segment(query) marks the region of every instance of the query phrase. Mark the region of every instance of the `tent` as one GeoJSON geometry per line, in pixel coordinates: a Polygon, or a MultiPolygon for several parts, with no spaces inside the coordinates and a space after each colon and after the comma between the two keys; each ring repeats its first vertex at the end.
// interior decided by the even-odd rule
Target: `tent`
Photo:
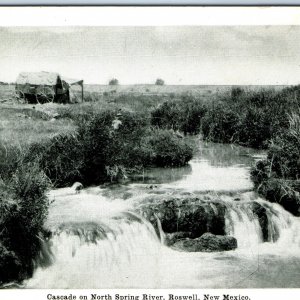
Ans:
{"type": "Polygon", "coordinates": [[[74,103],[83,102],[83,80],[79,80],[66,78],[61,76],[57,73],[47,72],[21,72],[16,81],[16,91],[19,96],[23,98],[27,101],[31,103],[43,103],[47,102],[70,103],[74,103]]]}

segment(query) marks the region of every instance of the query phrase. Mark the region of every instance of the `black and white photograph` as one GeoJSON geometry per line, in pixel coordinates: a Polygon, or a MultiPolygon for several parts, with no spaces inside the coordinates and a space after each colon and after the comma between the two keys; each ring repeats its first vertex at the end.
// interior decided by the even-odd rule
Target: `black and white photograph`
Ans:
{"type": "Polygon", "coordinates": [[[19,26],[0,26],[0,289],[215,289],[300,288],[300,25],[172,25],[114,25],[104,26],[56,25],[54,17],[52,26],[28,26],[20,20],[19,26]]]}

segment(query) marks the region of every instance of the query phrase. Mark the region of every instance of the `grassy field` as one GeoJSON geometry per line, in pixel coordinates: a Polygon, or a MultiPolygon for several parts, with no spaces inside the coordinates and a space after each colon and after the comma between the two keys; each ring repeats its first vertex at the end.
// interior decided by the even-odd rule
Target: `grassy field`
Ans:
{"type": "Polygon", "coordinates": [[[63,132],[69,132],[74,130],[73,122],[67,118],[55,120],[52,119],[50,114],[48,115],[41,110],[33,109],[32,106],[18,104],[12,105],[2,104],[0,108],[0,141],[2,145],[12,145],[19,146],[26,145],[63,132]]]}
{"type": "MultiPolygon", "coordinates": [[[[140,84],[141,85],[120,85],[116,86],[102,85],[85,85],[85,103],[68,105],[54,104],[35,105],[23,104],[18,101],[15,96],[15,89],[14,85],[0,85],[0,143],[6,145],[26,145],[54,135],[65,132],[69,132],[75,129],[73,121],[66,117],[68,110],[80,112],[88,110],[101,110],[109,108],[116,108],[147,113],[161,103],[170,99],[175,99],[179,98],[183,95],[190,95],[205,101],[212,101],[220,96],[231,92],[232,86],[186,85],[164,85],[164,86],[140,84]],[[53,119],[57,114],[62,117],[53,119]]],[[[246,90],[258,90],[263,88],[282,89],[284,86],[242,86],[246,90]]]]}

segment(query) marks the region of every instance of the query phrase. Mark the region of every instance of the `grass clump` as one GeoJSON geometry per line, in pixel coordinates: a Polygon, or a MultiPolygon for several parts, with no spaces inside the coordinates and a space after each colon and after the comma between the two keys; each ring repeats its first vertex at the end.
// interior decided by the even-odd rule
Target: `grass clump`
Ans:
{"type": "Polygon", "coordinates": [[[177,136],[172,130],[168,130],[154,129],[146,139],[146,144],[148,149],[150,149],[150,161],[152,165],[160,167],[164,167],[183,166],[187,164],[191,159],[193,155],[193,148],[191,144],[187,142],[184,138],[177,136]]]}
{"type": "Polygon", "coordinates": [[[71,134],[61,134],[57,135],[52,138],[31,144],[28,150],[24,156],[24,163],[36,162],[44,172],[48,178],[50,178],[54,186],[65,186],[70,185],[81,179],[81,171],[83,164],[83,158],[82,147],[77,134],[71,134]]]}
{"type": "Polygon", "coordinates": [[[214,106],[210,107],[207,111],[205,115],[202,120],[202,132],[205,139],[215,142],[231,143],[234,142],[237,137],[236,135],[239,125],[239,118],[238,114],[225,104],[223,103],[219,103],[214,106]]]}
{"type": "Polygon", "coordinates": [[[43,227],[48,211],[48,200],[45,194],[50,185],[49,180],[37,164],[26,164],[19,166],[10,180],[0,181],[0,241],[0,266],[6,272],[0,272],[0,282],[4,283],[13,280],[21,280],[31,276],[34,269],[33,259],[37,256],[40,250],[41,236],[44,231],[43,227]]]}
{"type": "Polygon", "coordinates": [[[188,96],[183,96],[179,99],[173,99],[165,102],[152,111],[151,116],[151,121],[152,125],[160,127],[160,128],[177,130],[185,133],[186,134],[196,134],[200,133],[201,125],[201,120],[204,115],[206,111],[206,107],[204,104],[203,100],[192,97],[187,95],[188,96]]]}
{"type": "Polygon", "coordinates": [[[275,138],[272,141],[268,150],[268,154],[266,159],[258,162],[252,169],[251,173],[252,179],[258,192],[264,196],[270,201],[279,203],[290,212],[298,216],[300,215],[300,183],[299,179],[300,175],[300,113],[294,113],[288,116],[289,124],[289,128],[285,130],[275,138]]]}

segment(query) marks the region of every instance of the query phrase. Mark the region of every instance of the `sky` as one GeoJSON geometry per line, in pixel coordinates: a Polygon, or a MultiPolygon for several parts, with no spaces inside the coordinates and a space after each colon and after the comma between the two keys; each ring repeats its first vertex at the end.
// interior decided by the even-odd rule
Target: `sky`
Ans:
{"type": "Polygon", "coordinates": [[[191,84],[202,85],[225,84],[252,85],[263,84],[300,84],[300,26],[198,26],[160,27],[0,27],[0,81],[14,82],[20,72],[46,71],[59,73],[64,76],[79,79],[84,79],[85,83],[107,84],[110,78],[117,78],[121,84],[153,84],[157,78],[161,78],[168,84],[191,84]]]}

